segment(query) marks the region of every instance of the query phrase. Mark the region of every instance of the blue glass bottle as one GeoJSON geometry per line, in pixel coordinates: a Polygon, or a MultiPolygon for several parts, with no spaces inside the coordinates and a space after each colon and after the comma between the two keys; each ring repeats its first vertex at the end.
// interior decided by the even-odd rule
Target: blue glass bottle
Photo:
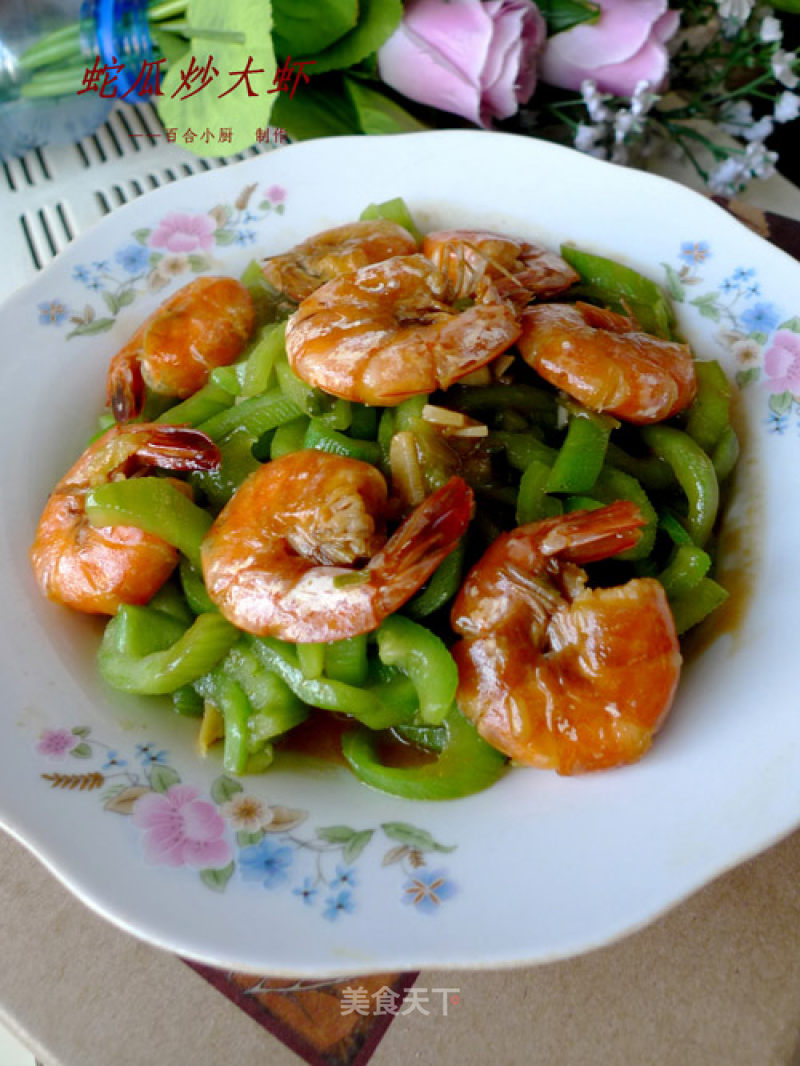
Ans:
{"type": "MultiPolygon", "coordinates": [[[[83,71],[93,65],[96,56],[102,66],[123,65],[114,82],[116,99],[132,88],[145,60],[153,58],[154,45],[148,28],[146,0],[85,0],[80,6],[76,0],[3,0],[0,10],[0,158],[16,156],[43,145],[70,143],[95,130],[106,118],[114,102],[114,95],[101,96],[100,91],[77,92],[83,83],[83,71]],[[64,81],[76,88],[64,93],[64,81]]],[[[133,93],[127,100],[138,100],[133,93]]]]}

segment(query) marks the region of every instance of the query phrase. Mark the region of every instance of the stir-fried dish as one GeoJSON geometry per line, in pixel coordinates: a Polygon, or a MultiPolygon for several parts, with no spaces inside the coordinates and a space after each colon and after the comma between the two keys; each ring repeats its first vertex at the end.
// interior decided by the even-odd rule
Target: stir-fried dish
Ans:
{"type": "Polygon", "coordinates": [[[728,593],[713,579],[720,494],[739,457],[726,377],[716,361],[697,361],[677,330],[671,307],[658,285],[629,267],[565,244],[558,253],[515,237],[467,229],[420,234],[403,201],[368,207],[361,220],[312,236],[291,250],[250,264],[241,279],[205,276],[167,299],[110,361],[101,431],[50,494],[31,549],[32,568],[45,595],[80,611],[110,615],[97,657],[104,681],[124,692],[171,697],[175,712],[198,718],[201,753],[220,742],[225,770],[234,774],[264,772],[293,737],[339,723],[343,757],[360,780],[409,799],[452,799],[490,786],[513,763],[573,774],[630,764],[646,753],[672,705],[682,669],[679,637],[721,605],[728,593]]]}

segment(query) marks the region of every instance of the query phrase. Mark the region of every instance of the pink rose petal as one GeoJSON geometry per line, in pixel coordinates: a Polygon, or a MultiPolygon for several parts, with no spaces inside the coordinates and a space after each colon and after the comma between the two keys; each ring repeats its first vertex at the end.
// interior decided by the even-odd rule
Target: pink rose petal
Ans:
{"type": "Polygon", "coordinates": [[[468,79],[451,63],[442,56],[429,51],[423,43],[410,35],[402,26],[380,50],[380,75],[382,80],[409,98],[423,104],[459,115],[475,123],[480,124],[480,95],[478,85],[468,79]],[[413,79],[408,76],[409,68],[415,71],[413,79]]]}
{"type": "Polygon", "coordinates": [[[492,21],[484,5],[474,0],[412,0],[406,6],[404,24],[409,33],[414,35],[418,43],[424,41],[426,49],[439,55],[471,82],[477,84],[488,54],[492,32],[492,21]]]}
{"type": "Polygon", "coordinates": [[[652,28],[652,34],[660,43],[667,43],[678,30],[680,23],[680,12],[674,9],[670,9],[657,19],[652,28]]]}
{"type": "Polygon", "coordinates": [[[664,84],[668,70],[668,55],[664,45],[678,28],[681,13],[667,10],[667,0],[599,0],[602,12],[597,23],[583,23],[550,38],[541,57],[540,72],[543,81],[564,88],[578,90],[585,80],[594,80],[600,90],[623,96],[631,95],[639,81],[646,81],[657,90],[664,84]]]}
{"type": "Polygon", "coordinates": [[[508,118],[517,111],[519,103],[529,100],[536,86],[536,59],[546,36],[545,20],[531,0],[408,0],[402,23],[377,54],[381,79],[399,92],[418,102],[459,115],[477,124],[489,127],[493,118],[508,118]]]}
{"type": "Polygon", "coordinates": [[[599,0],[601,12],[598,22],[585,22],[549,38],[546,52],[552,52],[573,65],[594,67],[626,60],[643,46],[650,35],[654,23],[667,9],[667,0],[599,0]]]}
{"type": "Polygon", "coordinates": [[[623,96],[631,96],[640,81],[647,81],[653,89],[658,90],[666,77],[669,61],[667,50],[661,42],[649,41],[636,54],[626,61],[612,65],[596,68],[592,76],[599,90],[623,96]]]}

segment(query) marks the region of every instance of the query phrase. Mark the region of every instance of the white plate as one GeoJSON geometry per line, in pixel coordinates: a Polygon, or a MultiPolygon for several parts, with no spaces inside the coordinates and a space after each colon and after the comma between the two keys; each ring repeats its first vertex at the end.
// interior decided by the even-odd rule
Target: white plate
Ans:
{"type": "Polygon", "coordinates": [[[725,869],[763,849],[800,823],[800,727],[796,690],[796,531],[800,508],[800,438],[795,393],[800,393],[800,267],[703,198],[677,185],[532,140],[484,132],[455,131],[378,139],[336,139],[307,143],[159,190],[107,217],[4,306],[1,317],[4,468],[0,573],[5,725],[0,757],[0,805],[4,824],[88,905],[142,938],[207,963],[254,972],[311,975],[430,966],[490,966],[542,961],[585,951],[639,927],[725,869]],[[102,405],[107,359],[146,314],[194,270],[239,273],[251,256],[280,251],[319,229],[356,218],[367,203],[404,195],[423,228],[471,225],[613,253],[681,293],[679,322],[701,356],[720,359],[740,380],[744,454],[728,528],[726,561],[748,593],[736,624],[687,665],[672,715],[650,754],[635,767],[573,779],[515,769],[488,792],[452,803],[410,803],[373,793],[337,767],[273,773],[244,781],[245,792],[271,808],[272,828],[258,843],[241,843],[216,757],[202,763],[194,753],[195,724],[149,702],[122,698],[101,686],[93,663],[100,625],[41,599],[28,569],[27,550],[46,493],[82,448],[102,405]],[[194,847],[166,852],[153,827],[170,820],[190,840],[204,839],[205,871],[194,847]]]}

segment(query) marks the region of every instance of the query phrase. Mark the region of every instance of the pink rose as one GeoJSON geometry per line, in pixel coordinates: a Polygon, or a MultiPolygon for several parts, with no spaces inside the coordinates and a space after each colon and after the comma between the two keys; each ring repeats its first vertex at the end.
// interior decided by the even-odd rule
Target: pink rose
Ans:
{"type": "Polygon", "coordinates": [[[218,225],[209,215],[203,214],[193,215],[177,212],[173,212],[163,218],[148,239],[148,244],[155,248],[165,248],[174,253],[186,253],[195,251],[199,248],[208,251],[213,245],[213,234],[218,225]]]}
{"type": "Polygon", "coordinates": [[[790,392],[796,396],[800,395],[800,335],[789,330],[778,330],[774,335],[771,346],[764,354],[764,368],[767,379],[764,384],[773,392],[790,392]]]}
{"type": "Polygon", "coordinates": [[[79,736],[66,729],[44,730],[36,746],[37,753],[52,759],[59,759],[75,748],[82,741],[79,736]]]}
{"type": "Polygon", "coordinates": [[[273,203],[280,203],[284,201],[287,195],[286,190],[284,187],[277,185],[271,185],[265,192],[265,196],[273,203]]]}
{"type": "Polygon", "coordinates": [[[621,96],[631,96],[639,82],[646,81],[652,90],[658,91],[666,80],[669,58],[665,44],[677,30],[680,20],[680,12],[667,9],[668,0],[597,0],[602,10],[596,23],[585,22],[551,37],[548,41],[540,61],[540,74],[542,81],[563,88],[577,90],[586,79],[595,82],[599,90],[621,96]]]}
{"type": "Polygon", "coordinates": [[[460,115],[483,127],[489,127],[493,118],[503,119],[511,116],[532,96],[536,83],[536,60],[546,35],[545,22],[535,3],[528,0],[408,0],[401,25],[378,52],[379,76],[388,85],[417,102],[460,115]]]}
{"type": "Polygon", "coordinates": [[[200,869],[224,867],[232,858],[230,846],[224,838],[225,821],[211,803],[197,799],[198,793],[195,788],[185,785],[173,785],[164,793],[149,792],[138,798],[133,811],[133,823],[145,831],[143,844],[146,858],[150,862],[174,866],[187,865],[200,869]]]}

